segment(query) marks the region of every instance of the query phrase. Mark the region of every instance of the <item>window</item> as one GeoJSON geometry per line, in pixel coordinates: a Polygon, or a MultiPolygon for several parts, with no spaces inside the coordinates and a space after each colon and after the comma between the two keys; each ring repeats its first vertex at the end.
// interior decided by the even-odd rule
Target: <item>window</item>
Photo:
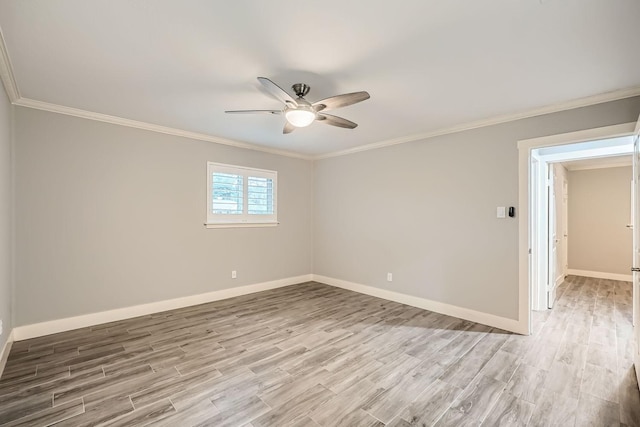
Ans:
{"type": "Polygon", "coordinates": [[[277,172],[216,163],[207,162],[207,227],[211,228],[226,227],[248,227],[277,225],[277,172]]]}

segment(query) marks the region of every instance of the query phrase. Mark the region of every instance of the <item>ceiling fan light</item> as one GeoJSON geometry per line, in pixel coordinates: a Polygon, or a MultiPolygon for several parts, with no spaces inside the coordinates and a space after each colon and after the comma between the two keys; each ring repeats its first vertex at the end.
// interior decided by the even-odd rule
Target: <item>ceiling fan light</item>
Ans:
{"type": "Polygon", "coordinates": [[[314,112],[309,109],[301,108],[296,109],[290,109],[285,112],[285,116],[288,122],[292,125],[296,127],[304,127],[308,126],[315,120],[316,116],[315,112],[314,112]]]}

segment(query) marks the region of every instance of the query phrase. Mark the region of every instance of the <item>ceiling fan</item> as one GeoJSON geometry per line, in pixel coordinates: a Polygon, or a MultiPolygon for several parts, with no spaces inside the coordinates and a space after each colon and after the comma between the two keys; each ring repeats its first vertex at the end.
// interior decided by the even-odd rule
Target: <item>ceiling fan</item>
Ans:
{"type": "Polygon", "coordinates": [[[357,103],[370,98],[369,92],[363,91],[334,96],[310,104],[304,97],[309,93],[310,87],[303,83],[295,83],[292,88],[297,97],[295,99],[271,80],[264,77],[258,77],[258,80],[269,93],[286,105],[283,110],[242,110],[224,111],[233,114],[250,114],[259,113],[279,115],[284,114],[287,119],[282,133],[287,134],[300,127],[305,127],[316,121],[339,127],[350,129],[357,127],[356,123],[340,117],[324,113],[327,111],[357,103]]]}

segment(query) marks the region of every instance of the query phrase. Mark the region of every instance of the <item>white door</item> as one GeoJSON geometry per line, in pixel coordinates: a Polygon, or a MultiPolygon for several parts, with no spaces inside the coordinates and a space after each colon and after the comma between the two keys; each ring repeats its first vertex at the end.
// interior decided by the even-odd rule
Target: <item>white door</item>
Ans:
{"type": "Polygon", "coordinates": [[[633,233],[633,318],[635,341],[634,358],[635,369],[639,384],[640,382],[640,118],[639,116],[635,131],[633,162],[633,213],[632,217],[633,233]]]}
{"type": "Polygon", "coordinates": [[[555,165],[550,165],[549,172],[548,201],[548,230],[549,240],[548,277],[547,281],[548,285],[548,308],[552,308],[556,298],[556,279],[558,276],[558,245],[559,241],[557,231],[558,231],[557,220],[557,211],[558,203],[556,203],[556,190],[557,182],[555,165]]]}

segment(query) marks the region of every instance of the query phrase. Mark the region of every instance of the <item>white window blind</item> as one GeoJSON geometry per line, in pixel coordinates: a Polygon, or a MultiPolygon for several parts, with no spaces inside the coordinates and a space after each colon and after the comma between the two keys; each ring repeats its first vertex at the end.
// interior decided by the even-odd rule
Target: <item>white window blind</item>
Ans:
{"type": "Polygon", "coordinates": [[[248,213],[251,215],[272,215],[274,211],[273,200],[273,179],[261,177],[249,176],[247,189],[248,199],[248,213]]]}
{"type": "Polygon", "coordinates": [[[218,226],[229,226],[272,225],[277,224],[277,172],[209,162],[207,166],[207,225],[218,226]]]}
{"type": "Polygon", "coordinates": [[[212,210],[213,214],[230,215],[238,215],[243,213],[243,175],[225,173],[217,172],[212,173],[212,193],[213,197],[212,210]]]}

